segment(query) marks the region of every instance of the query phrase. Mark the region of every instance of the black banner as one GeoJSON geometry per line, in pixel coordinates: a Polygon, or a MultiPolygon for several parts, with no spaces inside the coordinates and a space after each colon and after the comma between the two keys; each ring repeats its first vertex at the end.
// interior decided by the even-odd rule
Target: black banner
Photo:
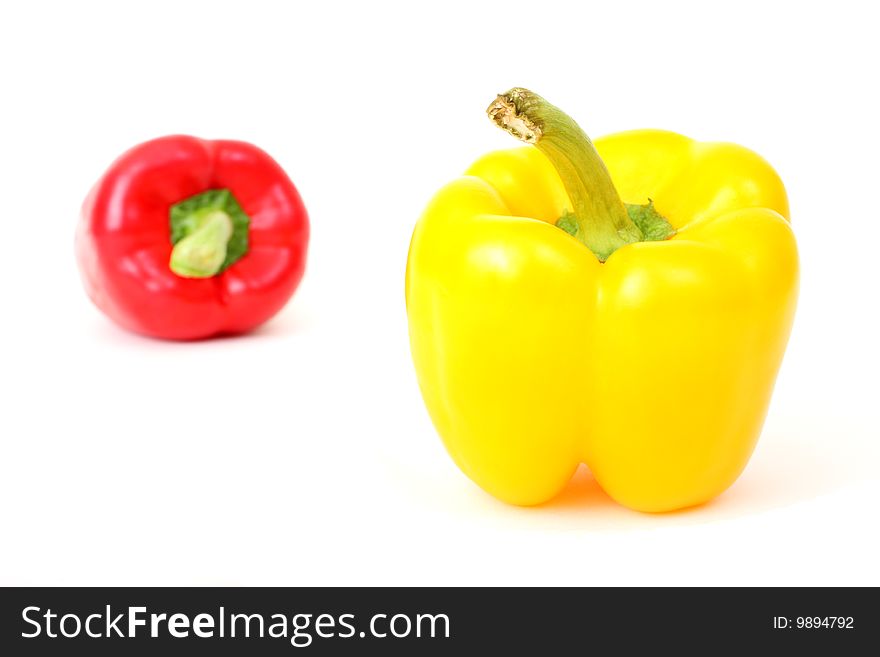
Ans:
{"type": "Polygon", "coordinates": [[[444,655],[480,649],[506,654],[541,655],[568,649],[585,655],[602,645],[617,654],[630,654],[647,646],[675,654],[712,654],[733,649],[771,651],[808,650],[838,655],[863,654],[866,648],[880,646],[880,607],[875,589],[770,589],[510,588],[506,589],[412,588],[239,588],[166,589],[162,588],[15,588],[0,590],[0,654],[5,655],[135,655],[346,655],[444,655]]]}

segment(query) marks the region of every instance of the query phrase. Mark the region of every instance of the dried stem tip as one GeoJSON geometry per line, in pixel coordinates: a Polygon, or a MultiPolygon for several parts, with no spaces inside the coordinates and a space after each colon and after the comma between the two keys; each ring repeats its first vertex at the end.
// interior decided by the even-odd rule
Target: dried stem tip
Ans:
{"type": "Polygon", "coordinates": [[[514,88],[504,94],[498,95],[487,109],[487,113],[491,120],[514,137],[528,144],[536,144],[543,135],[542,127],[527,116],[518,105],[527,99],[526,95],[531,93],[524,89],[514,88]]]}

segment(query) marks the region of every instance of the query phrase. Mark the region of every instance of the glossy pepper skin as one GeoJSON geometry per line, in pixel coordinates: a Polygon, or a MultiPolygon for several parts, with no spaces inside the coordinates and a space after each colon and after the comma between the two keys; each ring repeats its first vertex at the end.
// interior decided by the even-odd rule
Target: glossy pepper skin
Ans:
{"type": "Polygon", "coordinates": [[[650,199],[677,231],[667,240],[623,245],[602,264],[588,249],[554,225],[570,203],[556,170],[542,153],[531,147],[489,153],[437,194],[414,229],[407,268],[406,293],[412,353],[419,382],[429,413],[451,456],[467,476],[496,498],[518,505],[537,505],[558,495],[580,463],[586,463],[603,489],[622,505],[645,512],[669,511],[703,503],[730,487],[746,465],[759,435],[793,320],[798,286],[798,258],[786,194],[779,177],[763,159],[743,147],[722,143],[701,143],[670,132],[647,130],[611,135],[594,143],[623,202],[643,204],[650,199]]]}
{"type": "Polygon", "coordinates": [[[309,235],[308,215],[296,188],[278,164],[261,149],[244,142],[223,140],[211,141],[188,136],[169,136],[137,145],[117,159],[90,192],[84,204],[76,242],[77,258],[86,290],[97,306],[120,326],[135,332],[163,339],[188,340],[249,331],[275,315],[291,297],[303,276],[309,235]],[[247,253],[223,271],[201,278],[180,276],[168,267],[172,254],[169,214],[171,206],[208,190],[228,189],[249,218],[247,253]]]}

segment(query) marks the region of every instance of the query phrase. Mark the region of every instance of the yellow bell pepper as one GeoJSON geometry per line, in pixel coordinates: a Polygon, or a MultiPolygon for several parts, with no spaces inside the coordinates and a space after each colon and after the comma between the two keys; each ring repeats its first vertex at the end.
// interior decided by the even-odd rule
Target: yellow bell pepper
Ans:
{"type": "Polygon", "coordinates": [[[644,130],[611,135],[593,143],[567,115],[526,89],[514,89],[498,97],[488,110],[495,123],[531,146],[490,153],[437,193],[414,229],[406,272],[406,296],[412,354],[421,391],[433,422],[451,456],[466,475],[493,496],[516,505],[536,505],[551,499],[564,488],[580,463],[586,463],[601,487],[620,504],[644,512],[668,511],[703,503],[727,489],[744,469],[759,435],[793,320],[798,286],[798,258],[785,189],[775,171],[757,154],[734,144],[698,142],[671,132],[644,130]]]}

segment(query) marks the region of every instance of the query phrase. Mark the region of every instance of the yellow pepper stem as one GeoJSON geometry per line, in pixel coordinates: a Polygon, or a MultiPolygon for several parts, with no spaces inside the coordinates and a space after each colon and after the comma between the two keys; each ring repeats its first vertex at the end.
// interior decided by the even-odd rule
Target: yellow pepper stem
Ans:
{"type": "Polygon", "coordinates": [[[625,205],[619,197],[606,167],[589,138],[572,118],[537,94],[522,88],[514,88],[497,97],[487,110],[489,117],[500,127],[523,142],[535,145],[549,160],[558,172],[572,204],[573,214],[564,216],[563,220],[575,223],[570,231],[603,262],[619,247],[644,239],[643,233],[631,218],[625,205]]]}

